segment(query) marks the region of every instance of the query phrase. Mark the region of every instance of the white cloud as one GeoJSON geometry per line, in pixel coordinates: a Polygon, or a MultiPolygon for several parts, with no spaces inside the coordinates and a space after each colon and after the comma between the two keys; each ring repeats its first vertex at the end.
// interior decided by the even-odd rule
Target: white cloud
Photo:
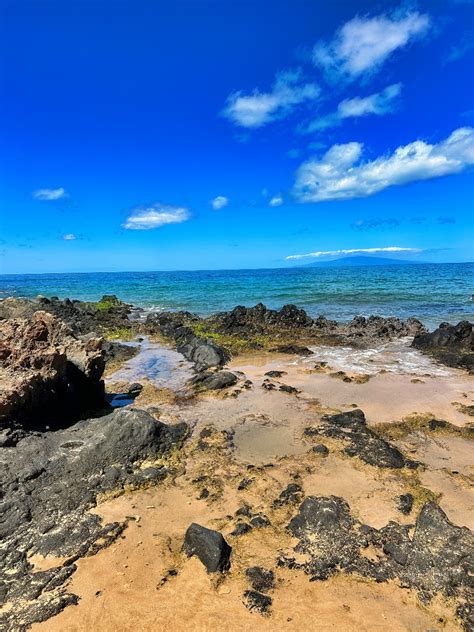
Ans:
{"type": "Polygon", "coordinates": [[[282,205],[284,201],[282,196],[281,194],[277,194],[271,198],[269,202],[269,206],[274,207],[280,206],[282,205]]]}
{"type": "Polygon", "coordinates": [[[363,98],[357,97],[350,99],[346,99],[341,102],[338,107],[338,113],[341,118],[358,117],[370,114],[382,115],[393,110],[394,100],[400,95],[402,84],[398,83],[388,86],[382,91],[363,98]]]}
{"type": "Polygon", "coordinates": [[[35,199],[48,201],[61,199],[62,198],[67,197],[67,193],[63,187],[59,187],[61,188],[53,189],[47,188],[39,189],[33,192],[33,196],[35,199]]]}
{"type": "Polygon", "coordinates": [[[313,48],[313,60],[316,65],[321,67],[330,75],[344,75],[350,78],[355,78],[366,72],[372,72],[380,68],[390,55],[398,49],[407,45],[410,40],[425,33],[430,25],[430,19],[428,15],[415,12],[409,12],[402,15],[395,15],[391,17],[382,15],[371,18],[363,17],[356,17],[344,24],[331,42],[320,42],[313,48]]]}
{"type": "Polygon", "coordinates": [[[132,230],[148,230],[158,228],[168,224],[182,223],[190,219],[191,215],[188,209],[184,207],[179,207],[157,203],[147,207],[137,207],[133,209],[130,216],[128,217],[123,225],[124,228],[132,230]]]}
{"type": "Polygon", "coordinates": [[[343,119],[350,118],[356,118],[368,115],[383,115],[391,112],[395,109],[397,97],[400,95],[402,84],[398,83],[387,86],[384,90],[365,97],[355,97],[351,99],[346,99],[340,102],[336,112],[327,115],[314,120],[306,127],[301,130],[306,133],[311,133],[340,125],[343,119]]]}
{"type": "Polygon", "coordinates": [[[211,204],[214,210],[219,210],[225,207],[229,204],[229,200],[227,197],[223,196],[217,196],[212,200],[211,204]]]}
{"type": "Polygon", "coordinates": [[[346,249],[327,251],[319,251],[306,254],[291,255],[284,258],[287,260],[298,260],[308,258],[316,258],[328,256],[334,256],[355,254],[359,254],[363,253],[367,254],[388,253],[419,253],[423,250],[418,248],[412,248],[392,246],[388,247],[365,248],[351,249],[346,249]]]}
{"type": "Polygon", "coordinates": [[[302,202],[318,202],[330,200],[342,200],[370,196],[391,186],[439,177],[460,172],[470,165],[474,164],[474,128],[465,127],[457,129],[445,140],[437,144],[431,144],[418,140],[407,145],[398,147],[391,155],[379,157],[372,161],[361,162],[363,147],[362,143],[354,142],[332,146],[321,159],[311,159],[303,163],[297,171],[294,192],[297,199],[302,202]]]}
{"type": "Polygon", "coordinates": [[[227,100],[227,105],[222,113],[227,118],[235,124],[247,128],[259,128],[273,121],[284,118],[297,106],[306,101],[314,101],[319,97],[320,91],[319,87],[313,83],[301,83],[301,73],[297,71],[286,71],[277,75],[271,92],[265,93],[260,92],[256,89],[251,95],[245,95],[239,91],[230,95],[227,100]]]}
{"type": "Polygon", "coordinates": [[[62,237],[63,240],[68,241],[76,240],[77,238],[75,234],[71,233],[67,234],[64,234],[62,237]]]}

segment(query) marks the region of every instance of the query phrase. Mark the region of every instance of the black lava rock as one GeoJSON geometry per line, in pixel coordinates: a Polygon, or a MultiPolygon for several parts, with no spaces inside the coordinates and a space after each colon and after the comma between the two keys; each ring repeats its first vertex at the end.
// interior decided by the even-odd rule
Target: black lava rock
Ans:
{"type": "Polygon", "coordinates": [[[226,542],[222,534],[217,531],[192,523],[186,532],[184,542],[184,550],[188,557],[196,555],[206,568],[208,572],[225,571],[230,568],[230,557],[232,549],[230,545],[226,542]]]}
{"type": "Polygon", "coordinates": [[[411,493],[407,493],[399,496],[398,499],[397,507],[400,512],[407,515],[411,512],[413,506],[414,498],[411,493]]]}
{"type": "Polygon", "coordinates": [[[269,570],[256,566],[254,567],[247,568],[245,573],[253,590],[264,593],[267,592],[275,587],[275,578],[273,570],[269,570]]]}
{"type": "Polygon", "coordinates": [[[269,596],[253,590],[249,590],[244,592],[244,604],[250,611],[254,611],[264,615],[268,614],[270,608],[272,604],[272,600],[269,596]]]}

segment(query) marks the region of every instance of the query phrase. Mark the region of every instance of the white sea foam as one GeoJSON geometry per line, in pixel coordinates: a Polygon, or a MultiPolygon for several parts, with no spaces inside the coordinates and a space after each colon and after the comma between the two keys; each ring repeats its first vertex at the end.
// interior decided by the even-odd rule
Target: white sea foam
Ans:
{"type": "Polygon", "coordinates": [[[400,339],[370,349],[356,349],[348,347],[335,347],[325,346],[311,347],[315,354],[300,361],[307,365],[312,365],[316,362],[327,362],[331,368],[348,372],[369,374],[373,375],[383,370],[397,374],[444,376],[450,375],[450,370],[441,366],[428,357],[417,350],[410,347],[411,338],[400,339]]]}

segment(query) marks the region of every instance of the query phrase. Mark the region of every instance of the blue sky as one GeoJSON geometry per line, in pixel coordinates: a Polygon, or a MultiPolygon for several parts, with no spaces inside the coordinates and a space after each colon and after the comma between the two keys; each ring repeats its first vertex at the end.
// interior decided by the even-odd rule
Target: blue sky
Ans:
{"type": "Polygon", "coordinates": [[[474,4],[468,0],[399,3],[358,1],[312,2],[292,0],[226,2],[126,0],[122,1],[0,0],[1,126],[0,163],[0,269],[3,273],[279,267],[325,259],[344,251],[370,251],[375,254],[426,261],[473,261],[474,107],[474,4]]]}

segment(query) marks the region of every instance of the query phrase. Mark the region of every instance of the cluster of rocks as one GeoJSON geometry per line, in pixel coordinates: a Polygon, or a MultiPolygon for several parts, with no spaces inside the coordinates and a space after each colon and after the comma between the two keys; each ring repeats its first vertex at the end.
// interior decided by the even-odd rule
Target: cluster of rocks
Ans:
{"type": "Polygon", "coordinates": [[[474,593],[472,583],[472,573],[474,566],[474,535],[469,529],[453,525],[438,505],[432,501],[423,506],[414,525],[402,525],[391,521],[384,527],[378,530],[362,523],[352,516],[349,505],[343,498],[333,496],[327,497],[309,496],[302,502],[297,515],[293,517],[288,525],[288,531],[299,540],[294,551],[308,559],[301,563],[294,558],[283,556],[279,558],[279,565],[303,570],[314,580],[324,580],[338,572],[355,573],[379,581],[397,580],[401,586],[415,589],[426,604],[438,593],[457,601],[457,613],[467,631],[474,628],[474,593]],[[370,546],[373,552],[370,556],[363,554],[370,546]]]}
{"type": "Polygon", "coordinates": [[[143,461],[149,463],[167,454],[184,440],[188,430],[186,424],[167,426],[142,410],[120,410],[100,418],[80,421],[69,428],[54,432],[32,433],[19,441],[15,447],[3,447],[0,452],[0,471],[2,483],[2,516],[0,530],[3,552],[0,558],[0,605],[9,604],[0,618],[0,627],[5,630],[25,630],[34,622],[46,620],[77,600],[63,585],[76,569],[75,562],[79,557],[93,554],[115,540],[126,526],[127,522],[102,525],[99,517],[87,511],[96,504],[98,495],[157,483],[171,472],[161,465],[142,467],[143,461]],[[55,568],[36,572],[28,557],[35,554],[66,558],[63,564],[55,568]]]}
{"type": "Polygon", "coordinates": [[[189,325],[200,322],[199,318],[188,312],[166,312],[154,314],[149,314],[146,320],[147,327],[156,326],[162,335],[174,341],[178,352],[182,354],[185,358],[194,363],[197,370],[200,371],[213,367],[220,367],[226,364],[230,359],[230,355],[225,349],[211,341],[201,336],[196,335],[193,328],[189,325]]]}
{"type": "Polygon", "coordinates": [[[76,300],[40,297],[35,300],[16,298],[8,298],[0,301],[0,319],[31,318],[35,312],[40,311],[48,312],[66,323],[75,334],[87,334],[91,332],[101,333],[103,330],[130,327],[131,323],[130,316],[136,309],[129,305],[121,302],[115,295],[105,295],[97,302],[88,302],[76,300]]]}
{"type": "Polygon", "coordinates": [[[472,322],[462,321],[456,325],[452,325],[448,323],[443,323],[434,331],[430,333],[426,332],[421,332],[415,336],[412,345],[413,347],[433,356],[439,361],[449,366],[468,369],[472,373],[474,373],[474,334],[472,322]]]}
{"type": "Polygon", "coordinates": [[[308,427],[304,430],[304,436],[308,438],[315,438],[326,437],[340,440],[348,445],[344,448],[344,453],[352,457],[357,457],[369,465],[384,468],[394,468],[398,469],[406,467],[412,469],[416,468],[419,464],[405,457],[398,448],[381,437],[368,426],[363,411],[358,408],[350,411],[333,415],[326,415],[322,417],[321,422],[316,425],[308,427]]]}
{"type": "MultiPolygon", "coordinates": [[[[341,342],[366,345],[375,342],[381,342],[400,337],[412,336],[426,331],[421,322],[413,317],[404,321],[397,318],[383,318],[375,315],[368,318],[360,316],[356,317],[348,323],[339,323],[334,320],[329,320],[323,316],[313,319],[302,309],[298,308],[294,305],[285,305],[279,310],[273,310],[260,303],[250,308],[239,306],[228,312],[217,313],[206,320],[206,324],[218,333],[238,336],[244,338],[252,336],[270,335],[276,339],[288,337],[289,333],[301,338],[313,339],[328,338],[341,342]]],[[[301,354],[300,349],[294,352],[301,354]]]]}
{"type": "Polygon", "coordinates": [[[7,445],[22,436],[22,429],[53,427],[76,420],[83,414],[103,408],[105,404],[103,383],[101,379],[105,363],[101,339],[91,335],[80,337],[74,335],[67,325],[49,313],[37,311],[28,319],[19,318],[0,321],[0,445],[7,445]]]}

